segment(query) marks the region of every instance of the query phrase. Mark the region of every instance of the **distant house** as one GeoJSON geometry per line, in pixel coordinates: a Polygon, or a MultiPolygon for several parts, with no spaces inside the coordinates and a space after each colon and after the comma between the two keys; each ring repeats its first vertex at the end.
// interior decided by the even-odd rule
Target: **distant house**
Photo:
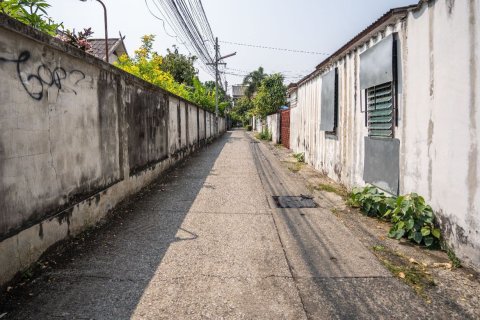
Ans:
{"type": "MultiPolygon", "coordinates": [[[[109,59],[109,63],[113,63],[119,59],[117,58],[124,54],[128,54],[123,40],[125,37],[119,38],[109,38],[108,41],[109,59]]],[[[97,38],[95,39],[89,39],[88,41],[92,46],[92,54],[98,58],[105,61],[106,57],[105,38],[97,38]]]]}
{"type": "Polygon", "coordinates": [[[232,88],[232,97],[234,101],[235,101],[245,96],[245,91],[247,87],[248,86],[242,85],[233,85],[232,88]]]}
{"type": "Polygon", "coordinates": [[[293,83],[292,83],[288,85],[287,90],[287,106],[290,108],[294,108],[296,107],[297,99],[297,84],[293,83]]]}

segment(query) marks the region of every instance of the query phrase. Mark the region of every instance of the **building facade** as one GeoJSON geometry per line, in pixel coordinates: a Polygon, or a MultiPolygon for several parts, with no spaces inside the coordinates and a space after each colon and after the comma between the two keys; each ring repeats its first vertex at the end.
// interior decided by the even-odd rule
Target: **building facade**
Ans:
{"type": "Polygon", "coordinates": [[[394,195],[415,192],[425,197],[436,213],[445,238],[465,263],[480,268],[480,69],[479,45],[480,41],[480,0],[459,0],[423,1],[413,6],[392,9],[323,62],[314,71],[293,86],[289,93],[296,100],[291,109],[290,146],[294,152],[305,152],[305,161],[320,171],[349,188],[370,183],[394,195]]]}

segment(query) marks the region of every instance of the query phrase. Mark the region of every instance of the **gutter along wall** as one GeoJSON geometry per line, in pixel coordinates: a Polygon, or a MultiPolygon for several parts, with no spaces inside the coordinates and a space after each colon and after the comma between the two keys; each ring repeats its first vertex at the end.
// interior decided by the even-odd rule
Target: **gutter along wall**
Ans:
{"type": "MultiPolygon", "coordinates": [[[[89,55],[0,14],[0,75],[2,82],[0,91],[0,286],[13,277],[15,273],[28,267],[51,245],[69,236],[75,235],[102,219],[108,211],[127,196],[136,192],[156,178],[165,170],[214,137],[215,115],[170,93],[151,85],[89,55]]],[[[219,119],[220,134],[225,131],[225,120],[219,119]]]]}
{"type": "MultiPolygon", "coordinates": [[[[320,65],[318,70],[298,83],[296,107],[291,108],[290,146],[294,152],[305,152],[305,161],[335,180],[349,187],[366,184],[367,164],[375,157],[382,159],[385,155],[366,152],[366,138],[369,134],[365,114],[365,91],[360,89],[361,83],[360,74],[361,54],[394,33],[397,40],[398,84],[397,98],[398,118],[391,141],[398,141],[399,147],[397,163],[398,181],[396,186],[399,194],[415,192],[425,197],[437,214],[444,236],[462,260],[478,269],[480,265],[480,110],[480,60],[479,56],[480,32],[480,1],[423,1],[415,8],[407,8],[401,16],[394,15],[376,23],[352,44],[320,65]],[[334,135],[320,130],[322,111],[322,77],[335,68],[338,72],[338,126],[334,135]]],[[[380,187],[394,193],[384,185],[376,184],[380,187]]]]}

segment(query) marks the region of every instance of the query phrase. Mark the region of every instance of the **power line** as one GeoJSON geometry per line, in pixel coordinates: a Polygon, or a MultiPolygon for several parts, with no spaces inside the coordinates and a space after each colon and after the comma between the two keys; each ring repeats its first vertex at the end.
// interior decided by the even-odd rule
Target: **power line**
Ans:
{"type": "MultiPolygon", "coordinates": [[[[272,74],[277,73],[283,74],[286,76],[290,76],[286,74],[292,73],[299,74],[307,73],[312,71],[309,69],[305,69],[307,70],[288,70],[278,71],[274,71],[268,72],[272,74]]],[[[243,70],[234,68],[227,67],[226,70],[233,71],[235,71],[247,74],[251,73],[252,71],[243,70]]]]}
{"type": "MultiPolygon", "coordinates": [[[[248,74],[242,74],[231,72],[229,72],[225,71],[224,74],[230,75],[233,76],[245,78],[248,74]]],[[[304,77],[303,75],[296,75],[292,76],[290,75],[280,74],[286,79],[298,79],[304,77]]]]}
{"type": "Polygon", "coordinates": [[[300,50],[291,49],[285,48],[271,47],[267,46],[250,44],[236,42],[224,41],[220,41],[220,42],[233,45],[243,46],[256,48],[273,50],[290,52],[307,54],[320,55],[330,55],[329,53],[300,50]]]}
{"type": "Polygon", "coordinates": [[[153,16],[162,22],[163,28],[166,34],[172,37],[179,39],[182,44],[186,47],[190,54],[193,52],[198,58],[198,60],[208,72],[213,77],[215,70],[209,65],[213,60],[213,41],[214,37],[207,19],[201,0],[151,0],[156,10],[155,14],[146,0],[145,1],[148,9],[153,16]],[[172,30],[175,35],[174,37],[166,30],[166,24],[172,30]],[[212,48],[204,43],[211,40],[212,48]]]}

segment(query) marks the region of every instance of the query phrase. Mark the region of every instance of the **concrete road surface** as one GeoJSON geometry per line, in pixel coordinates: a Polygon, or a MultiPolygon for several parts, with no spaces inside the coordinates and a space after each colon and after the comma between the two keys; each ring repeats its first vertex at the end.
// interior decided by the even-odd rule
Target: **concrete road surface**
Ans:
{"type": "Polygon", "coordinates": [[[300,180],[281,166],[264,145],[254,142],[242,130],[234,130],[193,156],[164,179],[156,182],[142,198],[129,204],[126,208],[130,213],[114,221],[90,238],[84,247],[75,252],[74,258],[47,272],[26,288],[26,298],[11,301],[5,318],[20,319],[379,319],[447,318],[454,315],[430,309],[410,288],[395,279],[331,212],[321,207],[306,209],[278,209],[272,196],[296,196],[308,194],[300,180]]]}

